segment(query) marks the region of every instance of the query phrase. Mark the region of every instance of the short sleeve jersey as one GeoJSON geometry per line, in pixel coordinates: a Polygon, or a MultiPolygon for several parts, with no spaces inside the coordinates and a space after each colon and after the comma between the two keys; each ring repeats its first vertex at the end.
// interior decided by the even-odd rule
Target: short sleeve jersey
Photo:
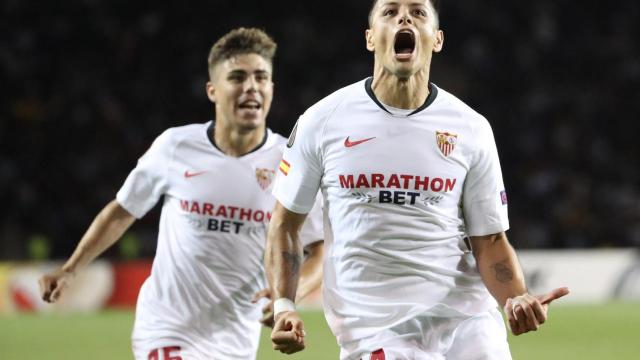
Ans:
{"type": "MultiPolygon", "coordinates": [[[[160,219],[157,248],[151,274],[140,291],[133,334],[134,344],[141,344],[150,349],[176,345],[176,341],[190,345],[206,358],[225,359],[254,359],[259,341],[261,306],[250,303],[254,294],[267,286],[264,273],[263,258],[268,222],[276,200],[271,193],[273,180],[287,139],[268,130],[263,143],[254,151],[239,158],[228,156],[215,147],[211,139],[213,122],[169,129],[159,136],[128,177],[117,195],[117,201],[136,218],[144,216],[164,196],[160,219]]],[[[303,238],[306,243],[322,240],[321,212],[314,210],[315,215],[305,223],[303,238]]]]}
{"type": "Polygon", "coordinates": [[[361,339],[420,315],[447,316],[468,316],[497,306],[482,282],[464,237],[494,234],[508,229],[506,197],[497,151],[491,128],[487,120],[451,94],[430,83],[430,93],[424,105],[412,112],[395,115],[375,98],[369,78],[339,90],[308,109],[299,119],[283,156],[274,190],[277,199],[292,212],[305,213],[311,209],[317,189],[321,189],[324,198],[325,228],[325,254],[323,298],[327,319],[339,343],[361,339]]]}

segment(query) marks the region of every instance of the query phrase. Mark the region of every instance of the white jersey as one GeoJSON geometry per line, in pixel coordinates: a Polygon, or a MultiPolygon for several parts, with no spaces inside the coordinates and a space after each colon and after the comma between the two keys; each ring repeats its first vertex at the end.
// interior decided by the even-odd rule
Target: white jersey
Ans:
{"type": "Polygon", "coordinates": [[[394,115],[374,97],[370,78],[339,90],[308,109],[300,118],[285,150],[274,190],[275,197],[290,211],[305,213],[311,209],[318,188],[323,192],[325,220],[325,251],[323,301],[328,322],[341,345],[371,336],[417,316],[467,317],[498,306],[481,280],[465,237],[493,234],[508,229],[506,198],[496,146],[489,122],[452,95],[431,84],[429,97],[424,105],[412,112],[394,115]]]}
{"type": "MultiPolygon", "coordinates": [[[[213,122],[169,129],[157,138],[149,150],[142,156],[117,195],[117,201],[136,218],[142,217],[164,196],[160,219],[157,249],[150,276],[140,290],[133,334],[134,351],[146,360],[147,354],[139,352],[179,345],[195,358],[212,359],[255,359],[260,331],[261,306],[250,303],[254,294],[267,286],[263,265],[263,258],[267,227],[275,201],[271,191],[271,183],[280,160],[286,139],[267,130],[264,141],[255,151],[238,158],[227,156],[212,144],[213,122]]],[[[316,217],[312,216],[303,228],[302,238],[309,242],[322,240],[320,211],[316,217]]]]}

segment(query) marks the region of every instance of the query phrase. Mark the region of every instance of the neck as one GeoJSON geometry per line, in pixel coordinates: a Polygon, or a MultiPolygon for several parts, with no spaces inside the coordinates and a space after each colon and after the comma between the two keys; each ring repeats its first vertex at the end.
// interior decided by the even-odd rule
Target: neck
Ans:
{"type": "Polygon", "coordinates": [[[426,100],[429,94],[429,66],[406,78],[401,78],[385,69],[383,66],[376,64],[374,71],[374,76],[372,84],[372,89],[378,100],[385,104],[396,108],[405,109],[415,109],[421,106],[426,100]]]}
{"type": "Polygon", "coordinates": [[[216,121],[214,131],[214,140],[217,147],[228,156],[239,157],[248,153],[253,150],[263,141],[265,134],[265,125],[263,125],[251,130],[242,130],[231,126],[225,121],[216,121]]]}

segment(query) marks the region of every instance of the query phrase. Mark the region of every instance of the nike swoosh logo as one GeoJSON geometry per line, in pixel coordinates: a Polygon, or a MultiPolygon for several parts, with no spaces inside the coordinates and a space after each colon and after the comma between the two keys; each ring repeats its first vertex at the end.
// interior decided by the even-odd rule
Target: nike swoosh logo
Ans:
{"type": "Polygon", "coordinates": [[[184,175],[185,178],[189,178],[201,175],[207,172],[208,171],[203,171],[199,172],[189,173],[189,171],[187,170],[185,170],[184,175]]]}
{"type": "Polygon", "coordinates": [[[352,147],[363,143],[369,141],[373,139],[375,139],[375,137],[373,137],[356,141],[350,141],[348,136],[345,140],[344,145],[346,147],[352,147]]]}

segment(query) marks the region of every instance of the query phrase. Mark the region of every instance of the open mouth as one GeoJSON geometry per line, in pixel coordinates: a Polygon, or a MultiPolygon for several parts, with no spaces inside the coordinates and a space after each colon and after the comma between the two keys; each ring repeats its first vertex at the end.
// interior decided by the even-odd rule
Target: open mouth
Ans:
{"type": "Polygon", "coordinates": [[[248,100],[241,102],[238,107],[241,109],[253,110],[257,110],[261,108],[261,104],[258,101],[254,100],[248,100]]]}
{"type": "Polygon", "coordinates": [[[394,45],[394,50],[397,58],[409,58],[413,52],[415,48],[415,37],[414,33],[410,30],[402,30],[396,33],[394,45]]]}

